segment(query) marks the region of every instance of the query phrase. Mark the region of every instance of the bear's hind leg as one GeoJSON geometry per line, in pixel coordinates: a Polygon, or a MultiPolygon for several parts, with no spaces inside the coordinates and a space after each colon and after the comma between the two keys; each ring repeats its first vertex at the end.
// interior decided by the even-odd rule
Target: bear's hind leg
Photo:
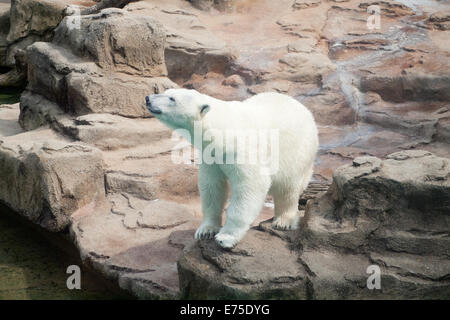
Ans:
{"type": "Polygon", "coordinates": [[[195,233],[195,239],[212,239],[220,230],[222,222],[222,215],[228,195],[228,187],[226,177],[217,165],[213,165],[201,164],[199,170],[199,179],[198,183],[202,204],[203,219],[200,226],[195,233]]]}
{"type": "Polygon", "coordinates": [[[292,230],[297,229],[300,217],[300,214],[298,210],[298,203],[300,195],[302,194],[307,187],[311,179],[313,172],[313,165],[311,165],[307,172],[304,175],[300,182],[296,181],[291,181],[285,188],[273,191],[275,213],[272,225],[274,228],[284,230],[292,230]]]}
{"type": "Polygon", "coordinates": [[[275,210],[274,220],[273,218],[272,226],[277,229],[284,230],[293,230],[297,228],[299,220],[298,203],[299,196],[300,192],[289,190],[285,192],[277,192],[273,194],[275,210]]]}

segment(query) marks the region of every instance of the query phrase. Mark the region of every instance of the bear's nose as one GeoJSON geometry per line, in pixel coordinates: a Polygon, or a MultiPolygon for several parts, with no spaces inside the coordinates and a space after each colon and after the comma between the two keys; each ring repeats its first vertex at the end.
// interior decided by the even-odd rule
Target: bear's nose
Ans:
{"type": "Polygon", "coordinates": [[[151,112],[149,113],[156,114],[160,114],[162,113],[161,109],[155,106],[153,106],[150,100],[150,98],[151,97],[147,96],[145,98],[147,109],[151,112]]]}

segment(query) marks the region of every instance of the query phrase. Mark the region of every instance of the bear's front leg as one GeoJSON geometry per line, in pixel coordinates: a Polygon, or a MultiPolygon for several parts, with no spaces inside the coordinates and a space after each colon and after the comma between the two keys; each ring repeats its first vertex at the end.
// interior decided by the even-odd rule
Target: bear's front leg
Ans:
{"type": "Polygon", "coordinates": [[[253,174],[246,173],[229,176],[231,187],[231,195],[230,204],[226,213],[226,222],[219,232],[215,237],[217,243],[224,248],[232,248],[242,239],[253,223],[259,214],[262,208],[268,191],[270,187],[270,177],[268,176],[253,174]]]}
{"type": "Polygon", "coordinates": [[[201,163],[199,170],[199,179],[198,184],[202,205],[203,218],[202,223],[195,233],[195,239],[211,239],[219,232],[222,222],[222,215],[228,194],[228,187],[226,177],[217,165],[209,165],[201,163]]]}

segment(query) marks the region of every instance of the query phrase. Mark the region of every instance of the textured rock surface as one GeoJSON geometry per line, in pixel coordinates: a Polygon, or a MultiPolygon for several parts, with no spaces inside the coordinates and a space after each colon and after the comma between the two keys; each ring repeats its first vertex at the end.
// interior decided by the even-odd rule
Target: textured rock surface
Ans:
{"type": "Polygon", "coordinates": [[[102,156],[99,150],[83,144],[73,143],[59,136],[49,129],[45,129],[28,133],[17,133],[16,129],[6,130],[2,126],[2,134],[8,135],[0,138],[0,170],[2,178],[0,182],[0,200],[5,204],[28,219],[51,231],[63,231],[70,223],[70,215],[79,208],[84,206],[93,201],[100,200],[105,196],[103,164],[102,156]]]}
{"type": "Polygon", "coordinates": [[[27,93],[21,102],[21,125],[28,130],[45,123],[47,110],[55,110],[54,104],[65,113],[80,115],[90,113],[106,113],[117,114],[129,117],[146,117],[150,116],[143,103],[142,97],[153,92],[157,93],[176,85],[164,76],[167,74],[164,58],[164,48],[165,36],[160,24],[150,17],[136,15],[132,17],[119,9],[105,9],[101,14],[80,16],[80,29],[69,27],[67,16],[55,31],[55,36],[51,43],[39,42],[27,47],[28,65],[28,80],[27,93]]]}
{"type": "MultiPolygon", "coordinates": [[[[440,193],[448,189],[448,177],[437,167],[443,157],[450,158],[449,83],[447,14],[444,2],[368,1],[251,1],[215,1],[209,10],[199,10],[187,0],[144,0],[128,4],[122,9],[108,9],[99,14],[82,16],[81,30],[67,28],[66,20],[55,29],[55,37],[44,38],[53,28],[43,20],[42,29],[26,26],[22,30],[33,30],[9,46],[6,31],[0,29],[0,59],[6,59],[7,51],[28,47],[28,87],[21,97],[20,114],[17,105],[0,107],[1,162],[17,173],[17,182],[37,194],[46,193],[24,181],[26,172],[36,172],[33,166],[51,163],[66,186],[63,197],[26,200],[16,189],[8,189],[3,200],[15,209],[25,203],[22,213],[45,228],[56,231],[66,225],[85,262],[138,297],[155,298],[174,298],[182,291],[184,297],[313,298],[350,298],[443,297],[448,290],[448,217],[439,210],[447,210],[448,199],[440,193]],[[291,95],[306,105],[314,114],[319,126],[321,147],[316,163],[313,183],[299,201],[300,207],[331,184],[334,170],[339,167],[330,191],[318,201],[309,203],[303,233],[287,233],[271,229],[270,223],[259,223],[272,217],[273,205],[270,197],[249,235],[233,251],[223,251],[211,242],[193,243],[193,234],[201,216],[196,169],[189,154],[187,164],[175,164],[171,157],[174,146],[180,147],[169,131],[149,115],[144,107],[143,96],[177,85],[173,82],[225,100],[241,100],[259,92],[275,91],[291,95]],[[88,177],[74,178],[78,167],[69,165],[71,158],[94,153],[103,159],[102,166],[88,177]],[[366,269],[369,264],[380,264],[383,276],[381,292],[366,289],[366,269]],[[381,8],[381,29],[367,29],[367,7],[376,4],[381,8]],[[100,172],[99,199],[89,201],[96,193],[87,186],[75,187],[78,179],[97,177],[100,172]],[[410,149],[424,149],[437,155],[415,154],[402,162],[386,155],[410,149]],[[40,208],[45,199],[61,203],[50,207],[55,217],[44,214],[40,208]],[[64,146],[81,145],[96,152],[68,152],[64,146]],[[178,283],[177,259],[184,247],[185,252],[178,265],[182,278],[178,283]],[[85,201],[70,197],[74,193],[82,198],[87,189],[85,201]],[[46,140],[54,150],[48,156],[46,140]],[[21,167],[27,157],[34,160],[21,167]],[[413,176],[418,183],[404,181],[413,176]],[[440,198],[433,206],[428,200],[440,198]]],[[[0,25],[9,27],[9,12],[0,13],[0,25]]],[[[48,195],[59,190],[57,178],[48,195]]]]}
{"type": "Polygon", "coordinates": [[[264,223],[249,232],[242,242],[230,251],[225,251],[210,241],[201,241],[186,248],[178,263],[182,295],[187,298],[253,298],[362,299],[427,299],[444,299],[450,297],[450,249],[449,231],[450,223],[450,159],[436,157],[425,150],[393,152],[385,161],[370,156],[356,158],[353,163],[339,168],[335,171],[330,189],[320,197],[308,203],[305,214],[301,221],[301,227],[298,231],[282,232],[272,230],[269,223],[264,223]],[[377,265],[381,270],[381,290],[369,290],[366,284],[368,276],[366,269],[371,265],[377,265]]]}
{"type": "Polygon", "coordinates": [[[289,248],[289,244],[278,237],[257,229],[252,229],[240,243],[230,251],[225,251],[213,241],[205,240],[186,247],[178,262],[178,268],[180,281],[181,297],[192,299],[307,299],[307,283],[306,279],[307,273],[298,262],[297,254],[289,248]]]}
{"type": "Polygon", "coordinates": [[[7,49],[8,45],[7,36],[9,31],[10,25],[10,5],[5,3],[0,3],[0,66],[4,66],[6,65],[5,60],[6,62],[7,49]]]}
{"type": "Polygon", "coordinates": [[[5,66],[14,67],[15,63],[15,55],[18,50],[24,49],[29,45],[37,41],[50,41],[54,30],[64,17],[64,9],[69,5],[88,6],[95,3],[88,0],[84,1],[76,0],[11,0],[10,7],[3,12],[2,7],[0,22],[0,66],[5,66]]]}

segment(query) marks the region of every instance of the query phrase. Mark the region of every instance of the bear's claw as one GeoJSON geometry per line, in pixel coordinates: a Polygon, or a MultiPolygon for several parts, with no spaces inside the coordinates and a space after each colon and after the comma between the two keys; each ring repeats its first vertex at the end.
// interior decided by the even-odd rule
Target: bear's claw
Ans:
{"type": "Polygon", "coordinates": [[[195,239],[200,240],[211,239],[219,232],[220,228],[221,227],[217,227],[208,225],[201,225],[197,230],[195,233],[195,239]]]}
{"type": "Polygon", "coordinates": [[[297,229],[299,221],[299,217],[295,217],[288,219],[284,218],[286,217],[281,217],[275,218],[273,222],[272,223],[272,227],[279,230],[293,230],[297,229]]]}
{"type": "Polygon", "coordinates": [[[227,234],[222,233],[218,233],[215,237],[216,242],[222,247],[225,248],[231,248],[235,246],[238,241],[234,236],[227,234]]]}

